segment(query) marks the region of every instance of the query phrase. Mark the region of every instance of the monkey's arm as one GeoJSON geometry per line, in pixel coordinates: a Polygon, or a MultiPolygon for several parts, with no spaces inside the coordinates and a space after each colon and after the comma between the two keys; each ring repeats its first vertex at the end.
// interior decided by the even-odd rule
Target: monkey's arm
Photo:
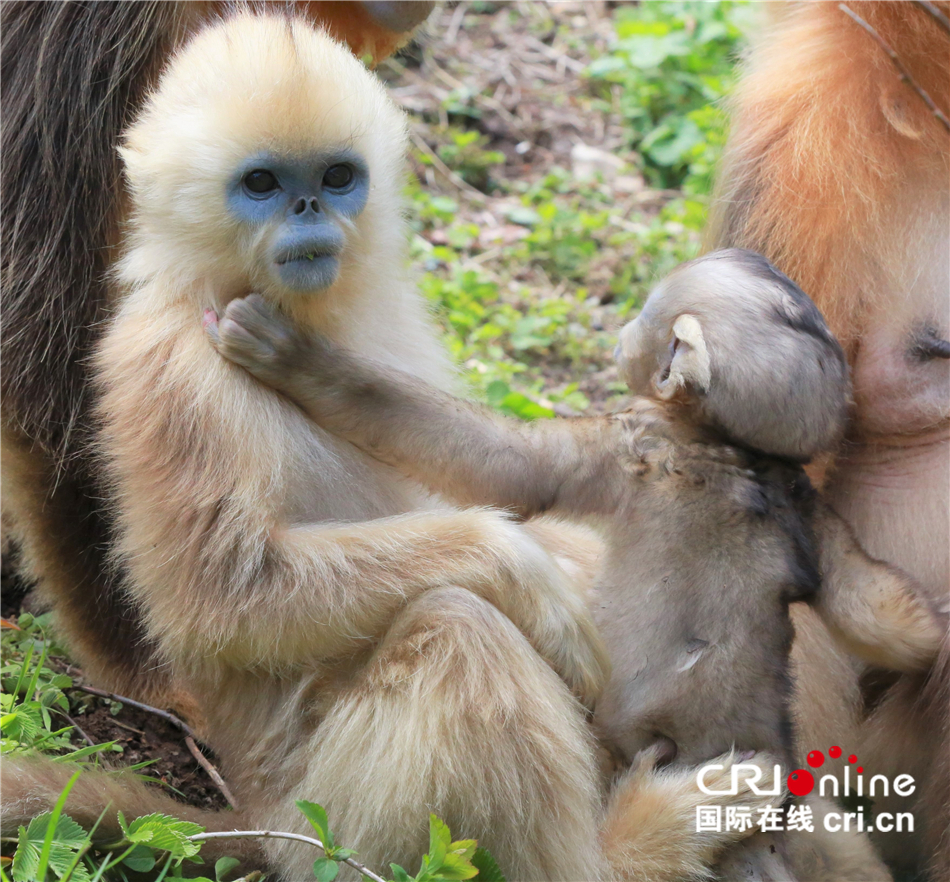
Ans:
{"type": "Polygon", "coordinates": [[[425,592],[440,587],[461,587],[494,605],[513,622],[581,698],[589,700],[604,682],[608,664],[583,593],[528,532],[499,513],[481,510],[422,512],[350,523],[310,523],[291,498],[302,473],[314,484],[303,491],[308,497],[344,492],[348,466],[337,461],[349,451],[327,451],[313,435],[317,431],[291,406],[213,352],[188,311],[156,322],[147,296],[141,304],[127,303],[104,339],[96,362],[102,395],[102,444],[115,489],[119,551],[127,568],[129,589],[144,610],[148,630],[169,656],[187,667],[213,657],[237,668],[275,670],[349,656],[381,638],[402,608],[425,592]]]}
{"type": "Polygon", "coordinates": [[[605,650],[587,610],[585,598],[537,541],[520,527],[492,511],[472,510],[412,514],[349,525],[303,525],[274,529],[268,543],[261,582],[245,586],[256,609],[247,605],[240,615],[234,647],[245,659],[273,655],[275,640],[283,646],[276,651],[288,661],[345,654],[386,633],[394,618],[407,604],[428,590],[444,587],[462,587],[492,604],[514,623],[582,701],[591,705],[605,682],[609,666],[605,650]]]}
{"type": "Polygon", "coordinates": [[[898,671],[911,672],[926,670],[936,660],[947,625],[947,614],[932,609],[922,589],[902,570],[870,557],[859,544],[850,526],[829,506],[821,504],[816,512],[815,525],[823,583],[813,606],[834,635],[855,655],[874,665],[898,671]]]}
{"type": "Polygon", "coordinates": [[[393,466],[432,489],[466,505],[493,505],[511,509],[525,518],[552,509],[579,515],[614,511],[625,485],[616,454],[621,444],[618,428],[612,421],[599,419],[541,421],[526,425],[494,415],[487,410],[456,399],[407,374],[359,359],[319,335],[298,331],[261,298],[253,295],[230,303],[218,326],[210,318],[206,325],[219,352],[298,404],[314,421],[380,461],[393,466]]]}

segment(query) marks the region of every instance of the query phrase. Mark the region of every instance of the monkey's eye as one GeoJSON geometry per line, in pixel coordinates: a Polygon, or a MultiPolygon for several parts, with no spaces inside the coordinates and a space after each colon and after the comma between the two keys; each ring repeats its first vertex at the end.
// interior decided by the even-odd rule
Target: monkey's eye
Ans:
{"type": "Polygon", "coordinates": [[[326,171],[323,178],[323,182],[324,186],[334,189],[342,189],[348,186],[352,182],[354,175],[352,167],[345,164],[340,164],[329,167],[326,171]]]}
{"type": "Polygon", "coordinates": [[[264,194],[276,190],[279,186],[277,179],[272,172],[263,169],[256,169],[247,173],[244,178],[243,182],[246,188],[253,193],[260,194],[264,194]]]}

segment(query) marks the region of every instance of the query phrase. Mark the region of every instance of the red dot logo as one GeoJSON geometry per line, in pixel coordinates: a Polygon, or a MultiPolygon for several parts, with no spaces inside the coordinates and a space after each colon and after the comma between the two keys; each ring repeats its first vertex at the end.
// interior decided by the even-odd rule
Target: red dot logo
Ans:
{"type": "Polygon", "coordinates": [[[808,765],[814,768],[820,767],[824,761],[824,756],[822,752],[815,750],[808,753],[806,760],[808,765]]]}
{"type": "Polygon", "coordinates": [[[862,766],[858,766],[857,769],[857,771],[860,775],[864,771],[862,766]]]}
{"type": "Polygon", "coordinates": [[[842,749],[838,746],[832,746],[829,750],[829,756],[834,759],[839,758],[842,754],[842,749]]]}
{"type": "Polygon", "coordinates": [[[853,754],[848,757],[848,763],[853,764],[857,762],[857,756],[853,754]]]}
{"type": "Polygon", "coordinates": [[[814,789],[814,779],[811,773],[804,769],[798,769],[789,774],[787,781],[787,785],[789,790],[793,795],[801,797],[808,795],[814,789]]]}

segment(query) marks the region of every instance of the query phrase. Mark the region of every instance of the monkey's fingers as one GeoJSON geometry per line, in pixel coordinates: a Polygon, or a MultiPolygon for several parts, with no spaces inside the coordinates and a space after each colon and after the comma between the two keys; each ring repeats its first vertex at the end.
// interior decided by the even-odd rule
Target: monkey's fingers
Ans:
{"type": "Polygon", "coordinates": [[[895,567],[870,557],[859,544],[850,526],[826,504],[816,513],[815,530],[819,541],[822,572],[822,586],[813,605],[831,632],[848,650],[869,663],[896,671],[913,672],[927,670],[936,659],[948,628],[947,611],[931,604],[925,591],[907,574],[895,567]]]}
{"type": "Polygon", "coordinates": [[[252,335],[267,340],[278,340],[292,335],[293,328],[283,315],[258,294],[251,294],[245,297],[232,299],[226,307],[223,319],[233,321],[252,335]]]}
{"type": "Polygon", "coordinates": [[[217,350],[219,342],[218,325],[218,317],[216,312],[210,308],[205,308],[202,319],[202,328],[217,350]]]}

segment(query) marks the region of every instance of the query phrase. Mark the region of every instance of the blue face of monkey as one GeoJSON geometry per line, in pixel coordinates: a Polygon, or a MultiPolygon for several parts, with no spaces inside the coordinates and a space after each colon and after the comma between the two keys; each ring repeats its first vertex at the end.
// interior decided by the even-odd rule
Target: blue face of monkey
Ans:
{"type": "Polygon", "coordinates": [[[283,288],[304,293],[321,291],[334,283],[339,271],[339,259],[346,242],[344,224],[358,216],[365,207],[369,192],[369,175],[367,165],[358,154],[346,149],[293,158],[263,152],[249,158],[229,184],[227,198],[228,212],[250,227],[277,227],[272,243],[269,271],[283,288]]]}

